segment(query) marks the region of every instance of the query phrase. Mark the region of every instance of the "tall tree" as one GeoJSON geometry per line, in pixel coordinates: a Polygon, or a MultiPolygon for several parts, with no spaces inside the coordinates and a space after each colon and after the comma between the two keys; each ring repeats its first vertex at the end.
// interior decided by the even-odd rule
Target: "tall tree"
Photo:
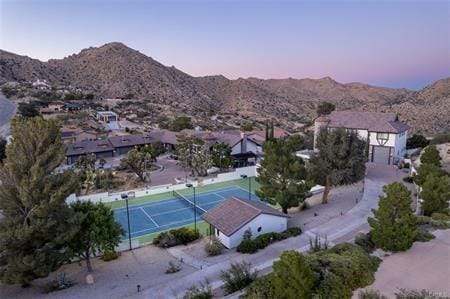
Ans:
{"type": "Polygon", "coordinates": [[[146,151],[142,151],[136,148],[129,151],[125,157],[121,161],[121,167],[128,168],[134,172],[142,182],[150,182],[149,173],[149,169],[154,158],[146,151]]]}
{"type": "Polygon", "coordinates": [[[450,199],[450,178],[446,175],[440,175],[436,173],[431,173],[433,174],[428,175],[422,187],[422,192],[421,190],[420,195],[423,201],[422,205],[423,213],[427,216],[431,216],[435,212],[444,212],[448,211],[449,207],[450,199]]]}
{"type": "Polygon", "coordinates": [[[426,182],[428,176],[430,175],[437,176],[441,176],[446,175],[445,171],[443,170],[439,167],[433,164],[421,164],[416,175],[415,174],[414,179],[415,183],[422,187],[425,182],[426,182]]]}
{"type": "Polygon", "coordinates": [[[385,250],[396,251],[403,251],[409,249],[413,243],[417,233],[417,220],[411,209],[411,192],[407,189],[405,185],[400,182],[395,182],[382,187],[386,195],[380,197],[378,210],[373,210],[374,218],[369,218],[368,221],[371,228],[371,236],[372,240],[377,247],[385,250]]]}
{"type": "Polygon", "coordinates": [[[257,195],[263,200],[271,204],[279,204],[282,208],[282,210],[285,214],[289,208],[299,206],[310,194],[309,190],[313,185],[309,182],[305,182],[307,175],[303,160],[295,155],[295,149],[293,144],[288,140],[281,140],[267,141],[263,146],[265,155],[258,170],[259,175],[256,179],[261,185],[260,190],[256,191],[257,195]]]}
{"type": "Polygon", "coordinates": [[[228,144],[222,143],[217,143],[213,145],[212,150],[212,155],[213,165],[221,169],[221,170],[225,170],[231,167],[233,162],[233,160],[231,156],[232,149],[231,148],[228,144]]]}
{"type": "Polygon", "coordinates": [[[3,138],[0,135],[0,164],[6,156],[6,149],[7,141],[3,138]]]}
{"type": "Polygon", "coordinates": [[[322,198],[322,204],[328,203],[328,196],[332,186],[339,185],[351,184],[361,180],[364,176],[366,167],[365,164],[367,160],[367,143],[363,140],[353,133],[348,133],[343,129],[339,129],[329,132],[326,130],[322,130],[317,138],[317,147],[319,151],[311,157],[309,165],[309,173],[316,183],[326,186],[322,198]]]}
{"type": "Polygon", "coordinates": [[[114,249],[120,242],[121,237],[125,232],[115,220],[113,212],[110,208],[101,203],[97,203],[95,204],[89,201],[77,201],[71,205],[72,209],[77,213],[84,216],[83,217],[80,228],[70,243],[70,247],[74,255],[75,256],[80,258],[86,260],[86,265],[89,273],[92,273],[92,268],[90,260],[91,257],[106,251],[114,251],[114,249]]]}
{"type": "Polygon", "coordinates": [[[169,130],[177,132],[183,131],[181,130],[185,129],[192,129],[193,127],[192,123],[191,122],[191,118],[189,117],[179,117],[175,119],[169,124],[169,130]]]}
{"type": "Polygon", "coordinates": [[[421,164],[432,164],[439,167],[441,166],[440,160],[441,160],[440,154],[435,145],[430,145],[424,149],[424,151],[420,157],[420,160],[421,164]]]}
{"type": "Polygon", "coordinates": [[[212,167],[213,163],[212,156],[208,149],[204,146],[197,146],[194,150],[192,157],[192,167],[195,173],[200,176],[207,176],[207,170],[212,167]]]}
{"type": "Polygon", "coordinates": [[[314,284],[314,274],[311,269],[304,256],[296,251],[292,250],[283,252],[279,261],[274,262],[273,267],[273,272],[270,278],[272,282],[274,290],[275,298],[291,298],[308,299],[312,298],[312,291],[314,284]]]}
{"type": "Polygon", "coordinates": [[[33,279],[45,277],[51,272],[56,270],[71,257],[70,251],[67,245],[79,228],[80,219],[65,203],[66,198],[78,188],[79,181],[73,171],[55,172],[56,168],[65,160],[65,148],[60,138],[59,128],[55,122],[37,117],[29,119],[21,118],[13,119],[11,129],[13,138],[6,150],[6,157],[0,168],[0,208],[4,217],[0,222],[0,280],[5,283],[14,283],[29,284],[33,279]]]}
{"type": "Polygon", "coordinates": [[[207,171],[213,164],[212,157],[208,150],[205,146],[203,140],[195,136],[180,135],[176,137],[178,142],[177,151],[179,165],[186,170],[191,169],[193,175],[203,176],[207,175],[207,171]]]}
{"type": "Polygon", "coordinates": [[[335,110],[335,105],[331,103],[327,102],[322,102],[318,105],[317,109],[317,113],[319,116],[324,115],[328,115],[335,110]]]}

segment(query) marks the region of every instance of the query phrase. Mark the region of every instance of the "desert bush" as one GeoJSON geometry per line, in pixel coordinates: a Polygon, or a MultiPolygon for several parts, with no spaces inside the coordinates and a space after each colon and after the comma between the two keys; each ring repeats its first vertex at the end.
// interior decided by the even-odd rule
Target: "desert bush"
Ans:
{"type": "Polygon", "coordinates": [[[51,281],[44,286],[44,293],[48,293],[65,289],[72,287],[74,284],[71,280],[67,278],[66,273],[60,273],[56,279],[51,281]]]}
{"type": "Polygon", "coordinates": [[[308,240],[310,241],[310,252],[317,252],[319,251],[328,249],[329,244],[328,243],[327,237],[325,234],[323,242],[321,238],[318,234],[316,234],[314,240],[312,239],[308,240]]]}
{"type": "Polygon", "coordinates": [[[111,261],[117,259],[120,255],[120,253],[113,250],[106,250],[103,255],[102,258],[102,260],[106,262],[111,261]]]}
{"type": "Polygon", "coordinates": [[[358,297],[360,299],[388,299],[386,296],[382,295],[379,291],[373,290],[365,290],[359,292],[358,297]]]}
{"type": "Polygon", "coordinates": [[[262,249],[266,247],[272,243],[283,239],[282,235],[278,233],[273,232],[269,232],[258,236],[253,241],[258,249],[262,249]]]}
{"type": "Polygon", "coordinates": [[[371,253],[375,250],[375,245],[372,241],[370,232],[366,234],[362,233],[358,234],[355,238],[355,244],[359,246],[365,250],[366,252],[371,253]]]}
{"type": "Polygon", "coordinates": [[[197,239],[200,237],[200,233],[192,228],[182,227],[180,228],[171,230],[167,232],[163,232],[153,239],[153,244],[162,247],[167,248],[165,247],[170,247],[182,244],[184,245],[197,239]]]}
{"type": "Polygon", "coordinates": [[[427,216],[417,216],[417,224],[420,225],[429,224],[431,220],[431,217],[427,216]]]}
{"type": "Polygon", "coordinates": [[[433,220],[442,221],[450,221],[450,215],[449,215],[442,213],[441,213],[436,212],[432,214],[431,217],[433,220]]]}
{"type": "Polygon", "coordinates": [[[244,231],[243,238],[243,240],[251,240],[252,236],[252,233],[251,228],[248,228],[248,229],[244,231]]]}
{"type": "Polygon", "coordinates": [[[238,245],[236,250],[241,253],[250,253],[250,254],[254,253],[258,251],[258,248],[254,241],[250,240],[242,240],[240,244],[238,245]]]}
{"type": "Polygon", "coordinates": [[[431,219],[429,223],[431,225],[436,228],[441,229],[446,229],[450,228],[450,221],[437,220],[431,219]]]}
{"type": "Polygon", "coordinates": [[[218,238],[214,236],[211,236],[210,241],[209,239],[205,246],[205,251],[207,252],[208,256],[216,256],[221,254],[224,248],[224,247],[218,238]]]}
{"type": "Polygon", "coordinates": [[[396,297],[396,299],[425,299],[434,298],[438,299],[443,298],[441,299],[448,298],[449,297],[442,297],[434,295],[433,293],[427,290],[414,290],[400,289],[399,293],[395,293],[396,297]]]}
{"type": "Polygon", "coordinates": [[[246,299],[269,299],[276,298],[273,284],[271,280],[271,275],[273,274],[269,274],[264,276],[258,277],[246,288],[246,293],[243,297],[246,299]]]}
{"type": "Polygon", "coordinates": [[[301,228],[297,227],[292,227],[287,229],[281,234],[286,234],[290,237],[292,237],[300,235],[302,232],[301,228]]]}
{"type": "Polygon", "coordinates": [[[166,274],[170,274],[178,272],[181,270],[181,264],[177,264],[172,261],[171,260],[168,264],[168,267],[165,272],[166,274]]]}
{"type": "Polygon", "coordinates": [[[415,240],[416,241],[422,242],[426,242],[431,240],[435,238],[436,237],[425,229],[420,227],[417,232],[417,234],[415,240]]]}
{"type": "Polygon", "coordinates": [[[223,287],[226,294],[230,294],[243,289],[251,283],[256,279],[257,275],[256,271],[251,271],[251,263],[249,263],[244,261],[240,263],[231,264],[231,268],[227,271],[221,271],[221,277],[224,283],[223,287]]]}
{"type": "Polygon", "coordinates": [[[208,281],[204,282],[206,283],[200,283],[199,286],[195,285],[191,286],[184,295],[182,299],[212,299],[213,297],[211,286],[210,286],[208,281]]]}

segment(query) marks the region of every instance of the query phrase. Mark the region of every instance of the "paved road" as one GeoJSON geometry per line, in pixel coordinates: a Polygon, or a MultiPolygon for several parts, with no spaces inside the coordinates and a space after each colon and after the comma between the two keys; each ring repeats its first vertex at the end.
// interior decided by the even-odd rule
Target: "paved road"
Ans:
{"type": "Polygon", "coordinates": [[[5,97],[1,92],[0,95],[0,136],[7,137],[9,134],[9,124],[10,120],[14,115],[16,111],[16,105],[5,97]]]}
{"type": "Polygon", "coordinates": [[[153,287],[145,290],[139,294],[131,297],[136,298],[163,298],[182,297],[186,289],[208,279],[213,289],[221,288],[222,283],[220,276],[220,272],[229,268],[231,263],[235,263],[244,260],[251,262],[255,269],[262,272],[270,271],[272,265],[285,250],[292,249],[302,252],[309,250],[309,240],[317,234],[322,236],[326,235],[330,245],[347,241],[352,240],[357,233],[368,230],[367,219],[372,213],[372,209],[377,207],[379,197],[382,193],[382,189],[383,185],[395,181],[399,181],[406,175],[392,166],[369,164],[365,181],[363,198],[357,205],[339,218],[335,218],[328,222],[307,231],[297,237],[288,239],[274,244],[252,255],[241,255],[199,270],[189,275],[176,280],[169,284],[159,285],[153,287]]]}

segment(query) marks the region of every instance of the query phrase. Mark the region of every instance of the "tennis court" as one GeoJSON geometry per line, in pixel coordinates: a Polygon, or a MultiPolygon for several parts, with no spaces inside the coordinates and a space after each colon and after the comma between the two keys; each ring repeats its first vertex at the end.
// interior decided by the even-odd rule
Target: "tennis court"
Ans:
{"type": "MultiPolygon", "coordinates": [[[[194,211],[196,211],[197,221],[201,220],[201,215],[221,202],[233,196],[244,198],[248,198],[249,194],[247,190],[238,186],[234,186],[213,190],[215,191],[196,193],[195,199],[197,208],[195,210],[192,204],[194,201],[194,194],[188,195],[183,191],[184,197],[176,192],[171,196],[164,200],[151,203],[145,203],[138,205],[134,205],[129,208],[130,218],[130,229],[132,238],[138,237],[158,232],[177,227],[188,225],[194,223],[194,211]]],[[[126,208],[114,209],[115,218],[127,232],[127,212],[126,208]]],[[[252,200],[259,200],[255,194],[251,194],[252,200]]],[[[125,238],[128,238],[128,234],[126,234],[125,238]]]]}

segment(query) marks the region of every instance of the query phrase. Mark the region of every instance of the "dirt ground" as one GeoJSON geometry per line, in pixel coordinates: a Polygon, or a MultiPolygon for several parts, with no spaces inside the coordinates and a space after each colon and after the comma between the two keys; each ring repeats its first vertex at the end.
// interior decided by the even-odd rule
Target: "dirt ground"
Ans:
{"type": "MultiPolygon", "coordinates": [[[[389,298],[395,298],[395,293],[402,289],[427,290],[437,297],[450,297],[450,230],[439,230],[434,233],[436,238],[428,242],[415,242],[411,249],[405,252],[393,254],[384,258],[376,274],[374,283],[370,286],[366,288],[376,290],[389,298]]],[[[354,294],[353,299],[357,299],[358,289],[354,294]]]]}

